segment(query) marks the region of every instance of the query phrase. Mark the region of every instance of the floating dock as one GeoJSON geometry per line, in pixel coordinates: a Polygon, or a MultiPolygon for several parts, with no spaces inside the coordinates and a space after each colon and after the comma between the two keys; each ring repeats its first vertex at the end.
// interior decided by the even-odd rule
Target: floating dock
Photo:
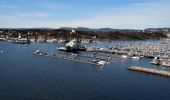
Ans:
{"type": "Polygon", "coordinates": [[[54,55],[50,55],[45,52],[39,51],[39,53],[34,52],[34,54],[41,56],[47,57],[60,59],[72,61],[76,62],[89,64],[99,66],[103,66],[107,63],[102,64],[102,65],[97,62],[88,61],[84,60],[76,59],[71,57],[67,57],[54,55]]]}
{"type": "Polygon", "coordinates": [[[58,57],[55,58],[66,60],[77,62],[82,63],[90,64],[98,66],[102,66],[100,65],[99,64],[88,61],[79,60],[71,58],[58,57]]]}
{"type": "Polygon", "coordinates": [[[128,70],[130,70],[142,72],[152,74],[163,76],[170,77],[170,72],[168,71],[159,70],[155,69],[147,68],[136,66],[131,66],[133,67],[129,67],[128,70]]]}

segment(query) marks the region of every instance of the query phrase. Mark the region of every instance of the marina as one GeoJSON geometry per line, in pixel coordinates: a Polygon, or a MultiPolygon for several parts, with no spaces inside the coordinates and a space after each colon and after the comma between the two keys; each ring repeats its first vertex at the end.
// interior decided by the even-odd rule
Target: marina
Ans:
{"type": "MultiPolygon", "coordinates": [[[[131,56],[124,54],[124,59],[122,54],[110,53],[102,52],[96,53],[96,51],[90,51],[71,52],[57,51],[58,46],[56,44],[46,43],[32,43],[28,45],[17,44],[1,41],[0,44],[0,50],[3,50],[3,52],[0,56],[0,70],[0,76],[1,82],[0,89],[4,91],[1,91],[1,94],[4,94],[5,98],[17,100],[18,97],[22,98],[35,99],[43,99],[47,97],[50,99],[60,98],[67,99],[73,98],[85,100],[90,99],[98,99],[98,95],[103,95],[99,97],[105,96],[104,100],[105,99],[109,98],[113,99],[117,98],[118,99],[136,99],[141,94],[145,95],[143,99],[148,99],[152,98],[156,99],[160,97],[160,99],[169,100],[169,82],[170,82],[168,77],[163,77],[156,75],[139,74],[132,71],[127,70],[127,66],[134,66],[134,65],[147,67],[148,68],[167,71],[170,71],[170,68],[159,65],[149,64],[153,60],[150,58],[140,57],[142,58],[138,60],[134,60],[131,56]],[[82,62],[73,61],[71,58],[78,60],[85,61],[101,61],[109,59],[109,57],[112,57],[112,62],[103,66],[99,66],[95,64],[91,64],[82,62]],[[107,91],[111,92],[111,96],[100,91],[107,91]],[[41,54],[39,55],[34,55],[35,50],[41,54]],[[68,59],[57,58],[57,57],[63,57],[68,59]],[[123,94],[123,96],[116,96],[120,94],[123,94]],[[137,94],[132,96],[128,94],[137,94]],[[165,92],[158,92],[163,90],[165,92]],[[138,91],[142,89],[144,91],[138,91]],[[10,96],[8,95],[10,91],[10,96]],[[83,98],[81,97],[83,94],[83,98]]],[[[107,44],[107,42],[101,42],[101,44],[93,43],[86,45],[88,49],[88,47],[92,47],[91,45],[95,46],[99,48],[105,48],[100,46],[100,45],[107,44]]],[[[128,42],[122,43],[123,44],[129,44],[135,42],[128,42]]],[[[117,42],[113,41],[112,44],[117,44],[117,42]]]]}
{"type": "MultiPolygon", "coordinates": [[[[108,64],[119,61],[125,61],[130,59],[135,60],[139,60],[143,58],[149,58],[154,60],[150,62],[151,64],[167,66],[167,67],[170,66],[169,60],[170,58],[170,47],[169,43],[165,44],[162,44],[162,42],[158,43],[137,44],[118,45],[112,44],[113,43],[109,43],[104,47],[92,46],[88,46],[89,43],[82,44],[81,42],[77,42],[77,40],[71,40],[70,42],[66,43],[65,42],[65,46],[60,46],[56,47],[56,49],[57,53],[48,56],[54,56],[54,55],[59,58],[68,59],[72,61],[80,62],[84,63],[93,64],[97,62],[103,61],[108,64]],[[72,56],[75,55],[77,56],[72,56]],[[61,56],[62,54],[62,58],[61,56]],[[158,58],[160,59],[157,59],[158,58]]],[[[102,42],[98,43],[95,44],[101,45],[102,42]]],[[[45,53],[44,55],[46,55],[45,53]]],[[[104,63],[103,65],[105,65],[104,63]]]]}
{"type": "Polygon", "coordinates": [[[123,57],[121,58],[127,59],[131,58],[134,59],[139,60],[144,57],[146,58],[150,58],[154,60],[150,63],[157,65],[170,66],[169,62],[168,64],[170,57],[170,43],[162,44],[162,42],[159,43],[154,43],[150,44],[152,43],[142,44],[135,44],[123,45],[125,46],[121,45],[109,45],[109,48],[97,48],[95,47],[91,48],[87,48],[87,51],[90,52],[98,52],[96,53],[102,52],[107,54],[107,53],[120,55],[123,57]],[[160,59],[157,59],[158,58],[160,59]],[[160,61],[157,61],[158,60],[160,61]]]}
{"type": "MultiPolygon", "coordinates": [[[[152,77],[160,78],[155,76],[157,75],[170,77],[170,51],[170,43],[164,40],[158,41],[137,41],[115,40],[97,40],[95,36],[92,41],[86,40],[82,40],[76,36],[76,38],[70,38],[70,40],[62,39],[46,39],[40,38],[36,40],[29,38],[29,35],[25,36],[19,36],[16,38],[2,38],[0,39],[2,43],[9,43],[10,46],[14,46],[19,54],[22,52],[22,56],[29,55],[30,57],[25,56],[25,58],[30,59],[29,63],[28,61],[23,58],[16,62],[28,63],[27,65],[37,63],[33,65],[36,69],[36,66],[41,66],[47,70],[49,70],[49,67],[53,67],[56,66],[57,70],[54,68],[52,73],[62,73],[62,74],[58,76],[63,76],[63,73],[69,74],[68,78],[76,73],[80,72],[76,70],[82,68],[84,69],[89,68],[88,71],[90,71],[89,69],[97,68],[102,71],[107,70],[105,73],[101,72],[104,76],[108,74],[114,74],[115,78],[120,76],[121,79],[125,79],[128,75],[135,74],[135,76],[130,77],[138,77],[136,80],[140,79],[136,73],[131,72],[125,69],[152,74],[154,75],[152,77]],[[133,65],[144,66],[146,67],[138,67],[133,65]],[[110,70],[115,73],[109,73],[110,70]],[[71,73],[67,72],[72,69],[71,73]],[[31,49],[31,51],[27,51],[27,49],[31,49]],[[54,63],[54,65],[50,65],[50,63],[54,63]],[[64,72],[60,71],[64,68],[64,72]],[[25,48],[24,52],[21,50],[25,48]],[[46,63],[45,62],[49,62],[49,65],[46,63]],[[26,43],[28,45],[22,45],[26,43]],[[127,65],[133,67],[127,67],[127,65]]],[[[3,53],[5,49],[3,49],[0,57],[9,54],[10,56],[17,57],[14,52],[13,50],[11,54],[9,51],[5,51],[5,53],[3,53]]],[[[79,76],[84,77],[81,69],[79,76]]],[[[90,76],[91,78],[94,72],[93,70],[90,76]]],[[[95,83],[95,85],[103,82],[103,81],[95,83]]],[[[77,80],[82,80],[82,78],[76,78],[77,80]]],[[[86,85],[80,81],[77,81],[82,84],[86,85]]],[[[86,84],[89,84],[89,81],[86,81],[86,84]]],[[[90,73],[85,74],[87,77],[90,73]]],[[[55,80],[59,83],[61,81],[55,80]]],[[[76,35],[73,30],[71,31],[76,35]]],[[[65,82],[61,84],[69,83],[65,82]]],[[[70,83],[74,81],[69,81],[70,83]]],[[[52,76],[48,76],[48,78],[52,76]]],[[[121,84],[117,83],[115,84],[121,84]]],[[[66,86],[62,85],[60,86],[66,86]]]]}
{"type": "MultiPolygon", "coordinates": [[[[129,60],[127,59],[139,60],[145,57],[146,58],[150,58],[154,60],[150,62],[151,64],[167,66],[168,68],[170,65],[169,61],[170,59],[170,44],[167,38],[162,40],[158,43],[152,43],[138,44],[138,43],[122,45],[122,43],[118,44],[113,44],[110,40],[106,40],[105,42],[105,46],[104,47],[100,47],[99,45],[103,45],[103,41],[101,41],[94,39],[94,42],[91,43],[87,42],[83,42],[86,40],[79,40],[79,38],[76,38],[66,42],[66,40],[58,39],[54,39],[48,40],[48,39],[45,41],[53,44],[57,44],[57,48],[56,50],[65,52],[69,52],[74,54],[74,52],[82,52],[77,54],[80,58],[80,56],[85,58],[92,58],[86,61],[88,62],[97,61],[97,62],[102,61],[103,61],[109,64],[113,62],[120,61],[129,60]],[[89,44],[96,44],[93,46],[89,46],[89,44]],[[159,62],[157,59],[154,58],[159,58],[159,62]],[[62,46],[59,45],[62,44],[62,46]],[[64,47],[63,45],[64,43],[64,47]]],[[[16,44],[27,44],[35,42],[35,40],[31,39],[30,33],[28,32],[27,34],[23,36],[19,35],[18,38],[13,38],[5,37],[7,38],[1,37],[0,39],[1,41],[5,41],[12,42],[16,44]]],[[[74,30],[72,30],[72,33],[76,34],[74,30]]],[[[84,62],[83,60],[79,59],[80,62],[84,62]]],[[[59,54],[52,54],[54,55],[50,55],[50,56],[57,55],[59,54]]]]}
{"type": "Polygon", "coordinates": [[[0,0],[0,83],[0,100],[170,100],[170,13],[168,13],[170,8],[170,0],[0,0]]]}
{"type": "Polygon", "coordinates": [[[33,53],[40,56],[43,56],[53,58],[60,59],[72,61],[82,63],[90,64],[98,66],[103,66],[107,63],[104,61],[97,61],[99,62],[95,61],[96,62],[90,61],[81,60],[79,59],[80,60],[73,58],[73,56],[71,57],[65,57],[60,54],[60,56],[54,55],[49,55],[46,53],[42,51],[39,50],[33,53]]]}

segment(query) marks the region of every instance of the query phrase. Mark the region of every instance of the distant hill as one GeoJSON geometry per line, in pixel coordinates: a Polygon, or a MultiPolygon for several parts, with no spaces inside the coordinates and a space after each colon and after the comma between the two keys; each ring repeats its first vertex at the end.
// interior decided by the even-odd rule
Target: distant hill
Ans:
{"type": "Polygon", "coordinates": [[[70,27],[62,27],[58,29],[50,28],[16,28],[18,29],[10,28],[0,28],[1,34],[6,34],[7,36],[10,32],[10,36],[12,36],[17,37],[19,33],[20,34],[24,34],[23,35],[28,33],[28,32],[34,36],[38,33],[39,36],[49,37],[60,38],[64,38],[68,39],[69,38],[73,38],[77,37],[87,39],[94,39],[91,37],[95,37],[98,39],[128,39],[126,40],[132,39],[141,40],[152,39],[156,39],[167,38],[167,35],[162,31],[170,31],[167,29],[146,29],[145,31],[141,30],[127,29],[120,29],[104,28],[94,29],[83,27],[72,28],[70,27]],[[74,29],[76,32],[76,34],[71,34],[72,29],[74,29]]]}
{"type": "Polygon", "coordinates": [[[75,28],[69,27],[62,27],[58,29],[72,30],[73,29],[77,31],[92,31],[94,30],[89,28],[83,27],[79,27],[75,28]]]}
{"type": "Polygon", "coordinates": [[[143,30],[146,32],[151,32],[149,33],[156,32],[169,33],[170,32],[170,28],[148,28],[143,30]]]}
{"type": "Polygon", "coordinates": [[[140,30],[128,29],[119,29],[105,28],[97,28],[99,29],[95,28],[94,29],[83,27],[72,28],[70,27],[62,27],[58,29],[72,30],[73,29],[77,31],[88,31],[101,32],[113,32],[117,31],[126,32],[141,32],[144,30],[140,30]]]}

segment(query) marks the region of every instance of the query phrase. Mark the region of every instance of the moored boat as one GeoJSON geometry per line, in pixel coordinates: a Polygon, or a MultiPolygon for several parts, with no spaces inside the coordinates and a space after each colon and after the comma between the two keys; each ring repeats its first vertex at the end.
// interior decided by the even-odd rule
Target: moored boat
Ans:
{"type": "Polygon", "coordinates": [[[70,42],[66,43],[66,45],[58,48],[58,50],[63,51],[71,52],[78,51],[86,51],[86,47],[85,46],[81,46],[79,41],[75,39],[71,40],[70,42]]]}
{"type": "Polygon", "coordinates": [[[152,61],[153,62],[149,62],[152,64],[159,65],[159,57],[155,57],[152,61]]]}

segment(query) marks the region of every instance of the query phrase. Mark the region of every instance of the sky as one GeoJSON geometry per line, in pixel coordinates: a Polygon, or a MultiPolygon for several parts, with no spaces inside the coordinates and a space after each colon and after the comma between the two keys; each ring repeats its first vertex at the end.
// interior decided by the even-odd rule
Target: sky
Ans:
{"type": "Polygon", "coordinates": [[[72,27],[77,27],[100,28],[109,28],[130,29],[142,29],[147,28],[170,27],[170,12],[169,14],[170,6],[170,0],[0,0],[0,28],[49,28],[72,27]]]}

